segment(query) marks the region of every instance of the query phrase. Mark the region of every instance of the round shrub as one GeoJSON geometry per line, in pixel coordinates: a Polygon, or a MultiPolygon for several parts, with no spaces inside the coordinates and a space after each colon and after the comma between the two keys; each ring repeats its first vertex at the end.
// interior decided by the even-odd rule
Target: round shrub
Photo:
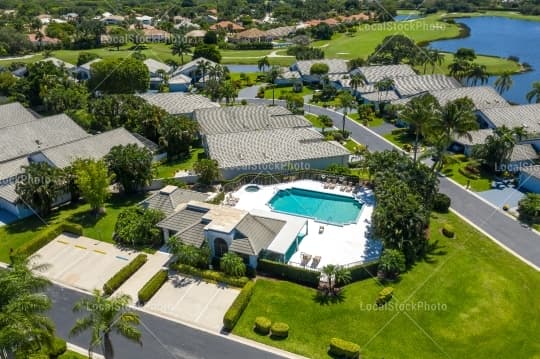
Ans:
{"type": "Polygon", "coordinates": [[[67,350],[67,345],[66,341],[61,338],[57,337],[55,337],[52,343],[52,345],[49,351],[49,358],[57,358],[61,355],[65,353],[67,350]]]}
{"type": "Polygon", "coordinates": [[[289,328],[288,324],[281,322],[277,322],[271,325],[271,336],[277,338],[285,338],[287,337],[289,332],[289,328]]]}
{"type": "Polygon", "coordinates": [[[455,231],[453,226],[449,224],[444,224],[442,230],[443,235],[449,238],[453,238],[455,234],[455,231]]]}
{"type": "Polygon", "coordinates": [[[446,195],[442,193],[438,193],[434,195],[433,205],[433,209],[438,212],[441,213],[447,213],[451,204],[451,198],[446,195]]]}
{"type": "Polygon", "coordinates": [[[343,340],[339,338],[332,338],[330,342],[329,351],[330,354],[336,357],[345,358],[358,358],[360,354],[360,346],[357,344],[343,340]]]}
{"type": "Polygon", "coordinates": [[[412,146],[411,144],[404,144],[403,146],[403,150],[407,152],[411,152],[413,147],[412,146]]]}
{"type": "Polygon", "coordinates": [[[257,317],[255,320],[254,326],[254,330],[258,333],[262,335],[268,335],[272,324],[271,320],[265,317],[257,317]]]}

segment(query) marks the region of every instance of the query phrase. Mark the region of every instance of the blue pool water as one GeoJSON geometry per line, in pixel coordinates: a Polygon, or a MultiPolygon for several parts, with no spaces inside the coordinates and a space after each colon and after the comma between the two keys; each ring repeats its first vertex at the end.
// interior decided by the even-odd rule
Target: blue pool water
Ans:
{"type": "Polygon", "coordinates": [[[312,218],[321,222],[342,225],[356,222],[363,205],[351,197],[318,192],[309,190],[294,188],[282,190],[277,192],[268,204],[275,211],[299,216],[312,218]]]}

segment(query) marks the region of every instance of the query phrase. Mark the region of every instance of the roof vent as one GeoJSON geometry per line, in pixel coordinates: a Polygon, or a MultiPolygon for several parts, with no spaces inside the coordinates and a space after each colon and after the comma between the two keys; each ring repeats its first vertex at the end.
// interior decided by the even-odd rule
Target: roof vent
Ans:
{"type": "Polygon", "coordinates": [[[160,194],[169,195],[173,193],[178,187],[172,185],[168,185],[166,186],[160,190],[160,194]]]}

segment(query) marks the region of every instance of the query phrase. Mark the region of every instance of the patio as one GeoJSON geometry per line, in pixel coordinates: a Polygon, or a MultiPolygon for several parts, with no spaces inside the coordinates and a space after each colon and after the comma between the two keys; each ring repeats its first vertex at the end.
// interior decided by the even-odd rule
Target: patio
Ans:
{"type": "Polygon", "coordinates": [[[302,180],[293,182],[264,186],[257,185],[258,190],[253,192],[253,185],[246,185],[232,194],[230,202],[236,208],[249,211],[256,210],[276,215],[267,204],[277,191],[294,187],[304,189],[343,196],[355,196],[362,201],[363,205],[356,223],[344,225],[337,225],[321,222],[315,219],[299,217],[294,215],[279,213],[279,215],[292,221],[301,218],[308,221],[308,232],[299,242],[298,249],[289,259],[288,264],[302,266],[314,269],[320,269],[328,264],[337,264],[342,265],[357,264],[374,260],[379,257],[381,250],[381,243],[370,238],[370,224],[374,203],[373,193],[369,190],[364,190],[356,193],[341,191],[339,185],[332,189],[326,188],[321,182],[309,180],[302,180]]]}

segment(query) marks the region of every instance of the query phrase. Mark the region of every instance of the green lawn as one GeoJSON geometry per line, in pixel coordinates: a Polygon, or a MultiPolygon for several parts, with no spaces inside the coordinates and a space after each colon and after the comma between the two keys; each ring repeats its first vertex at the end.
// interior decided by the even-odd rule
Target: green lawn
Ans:
{"type": "Polygon", "coordinates": [[[356,151],[358,144],[357,142],[351,139],[347,139],[344,145],[345,149],[346,148],[352,153],[356,152],[356,151]]]}
{"type": "Polygon", "coordinates": [[[471,13],[457,13],[443,14],[444,17],[455,18],[472,17],[493,16],[504,17],[521,20],[534,21],[540,21],[540,16],[530,15],[525,15],[518,12],[512,11],[503,11],[489,10],[491,11],[486,11],[471,13]]]}
{"type": "Polygon", "coordinates": [[[57,358],[60,359],[85,359],[89,358],[85,355],[82,355],[73,351],[68,350],[67,352],[57,358]]]}
{"type": "MultiPolygon", "coordinates": [[[[274,89],[275,95],[274,93],[275,99],[279,99],[280,97],[285,95],[285,94],[293,92],[293,87],[291,86],[288,86],[284,87],[277,87],[274,89]]],[[[312,90],[306,86],[302,86],[302,92],[295,93],[303,96],[308,95],[313,93],[313,90],[312,90]]],[[[267,89],[264,94],[264,98],[268,99],[272,99],[272,89],[267,89]]]]}
{"type": "Polygon", "coordinates": [[[322,128],[322,124],[318,116],[313,114],[305,113],[304,116],[306,119],[312,123],[313,127],[320,128],[322,128]]]}
{"type": "MultiPolygon", "coordinates": [[[[377,127],[383,125],[385,122],[383,118],[375,116],[372,121],[369,121],[367,126],[370,127],[377,127]]],[[[359,120],[359,114],[355,112],[355,113],[348,114],[348,117],[361,124],[363,124],[363,122],[359,120]]]]}
{"type": "Polygon", "coordinates": [[[485,191],[491,189],[491,183],[493,180],[493,175],[482,171],[480,173],[480,179],[471,179],[459,172],[459,168],[463,168],[474,161],[470,159],[463,155],[454,155],[451,162],[445,165],[442,171],[446,176],[454,180],[465,187],[469,183],[471,189],[476,192],[485,191]]]}
{"type": "Polygon", "coordinates": [[[414,141],[414,135],[410,134],[406,128],[401,128],[403,129],[398,129],[394,130],[390,133],[383,135],[383,137],[391,142],[401,148],[406,144],[412,144],[414,141]]]}
{"type": "Polygon", "coordinates": [[[242,87],[245,87],[249,85],[250,86],[261,83],[258,81],[258,77],[264,74],[260,72],[254,73],[244,73],[245,77],[245,80],[241,80],[241,73],[235,72],[230,73],[230,75],[231,81],[240,81],[242,87]]]}
{"type": "Polygon", "coordinates": [[[155,178],[170,178],[174,176],[177,171],[182,170],[187,170],[192,169],[194,164],[203,153],[204,155],[204,148],[193,148],[190,152],[190,157],[185,159],[161,162],[160,164],[155,167],[155,172],[154,174],[155,178]]]}
{"type": "MultiPolygon", "coordinates": [[[[69,205],[55,211],[46,221],[49,226],[61,223],[65,221],[70,221],[82,225],[84,229],[82,235],[103,241],[113,243],[112,237],[117,217],[121,210],[128,206],[134,205],[144,199],[145,195],[141,195],[131,196],[113,195],[105,205],[106,213],[98,217],[91,213],[89,205],[84,203],[77,205],[69,205]]],[[[13,223],[0,228],[0,261],[5,262],[9,262],[9,249],[18,247],[42,232],[47,226],[35,216],[33,216],[13,223]]]]}
{"type": "Polygon", "coordinates": [[[418,263],[395,284],[395,296],[383,310],[377,310],[374,303],[381,286],[376,280],[366,280],[349,285],[344,289],[344,301],[332,304],[321,304],[315,301],[315,290],[287,282],[261,279],[257,280],[252,300],[232,333],[311,358],[328,358],[327,349],[330,338],[339,337],[359,344],[364,359],[385,358],[487,358],[540,358],[540,341],[534,339],[540,331],[540,274],[505,251],[453,214],[433,216],[430,241],[436,248],[426,261],[418,263]],[[253,323],[256,316],[266,316],[273,321],[284,321],[290,325],[289,338],[279,341],[253,333],[253,323]],[[452,224],[457,231],[456,239],[450,240],[439,234],[444,222],[452,224]],[[418,306],[429,304],[429,310],[424,310],[418,306]]]}
{"type": "MultiPolygon", "coordinates": [[[[489,74],[494,75],[499,75],[505,72],[519,73],[522,69],[521,66],[516,62],[501,58],[492,56],[478,55],[475,61],[480,64],[485,65],[487,70],[489,74]]],[[[425,72],[427,74],[435,73],[438,74],[444,74],[449,75],[449,71],[448,67],[453,61],[453,55],[448,53],[443,54],[445,57],[443,63],[440,65],[436,65],[434,69],[428,65],[425,72]]],[[[424,72],[424,66],[416,66],[416,70],[421,74],[425,73],[424,72]]]]}

